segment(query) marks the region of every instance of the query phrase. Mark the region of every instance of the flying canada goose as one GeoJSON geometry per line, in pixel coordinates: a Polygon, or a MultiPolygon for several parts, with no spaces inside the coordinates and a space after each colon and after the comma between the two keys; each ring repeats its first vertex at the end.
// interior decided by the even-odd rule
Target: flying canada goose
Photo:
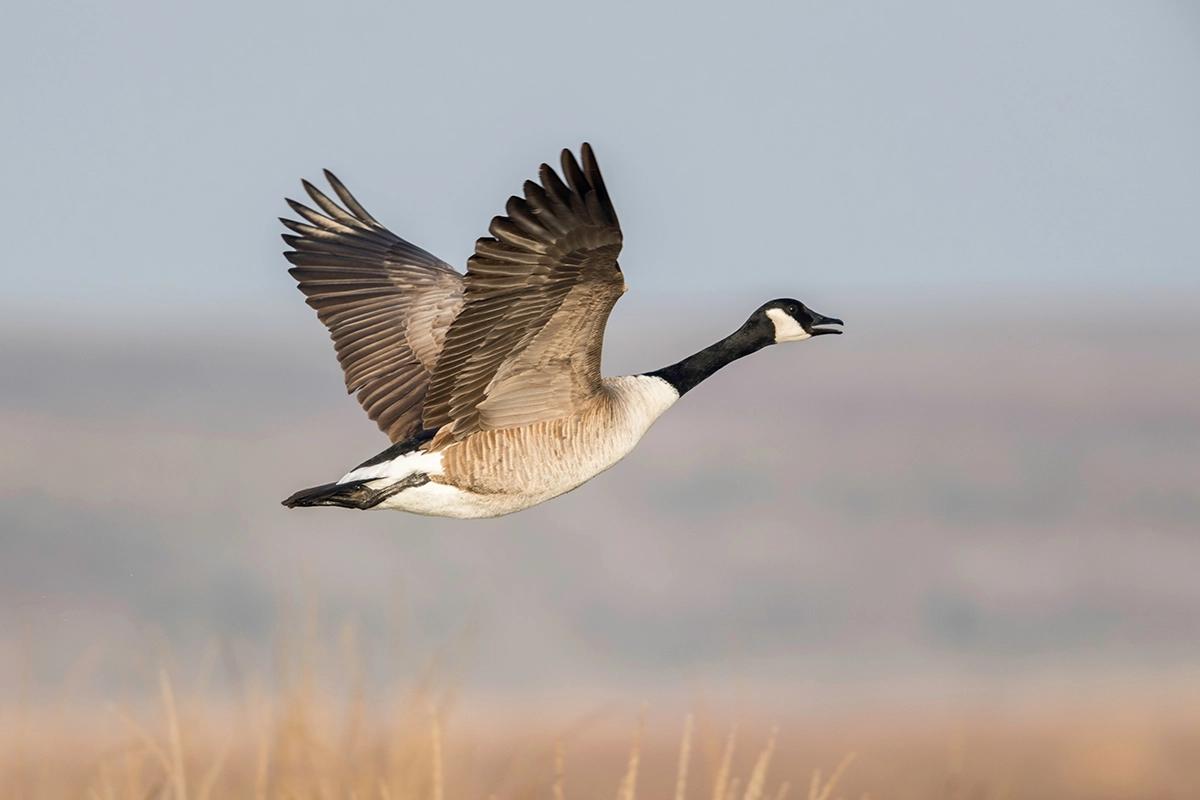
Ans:
{"type": "Polygon", "coordinates": [[[529,180],[489,227],[490,237],[478,239],[465,276],[427,252],[393,234],[370,215],[330,171],[324,173],[341,206],[305,180],[302,185],[320,211],[288,199],[290,207],[307,222],[283,219],[291,274],[331,334],[348,389],[394,444],[332,483],[302,490],[282,502],[286,507],[331,506],[360,509],[397,509],[428,515],[468,518],[499,516],[528,508],[578,487],[628,454],[656,419],[684,394],[723,366],[771,344],[842,332],[822,325],[842,325],[842,321],[817,314],[795,299],[776,299],[762,305],[733,334],[679,362],[650,373],[609,378],[600,376],[602,339],[610,310],[627,288],[617,260],[623,236],[590,144],[583,144],[581,165],[567,149],[561,154],[563,180],[548,164],[540,165],[540,185],[529,180]]]}

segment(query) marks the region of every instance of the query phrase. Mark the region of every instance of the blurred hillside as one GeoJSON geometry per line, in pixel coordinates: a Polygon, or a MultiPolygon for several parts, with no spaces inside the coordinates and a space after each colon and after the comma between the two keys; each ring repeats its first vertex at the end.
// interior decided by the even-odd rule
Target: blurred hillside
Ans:
{"type": "MultiPolygon", "coordinates": [[[[802,702],[850,693],[956,693],[1000,697],[1025,685],[1180,677],[1200,666],[1200,536],[1200,372],[1192,353],[1200,325],[1181,300],[1060,307],[1022,303],[909,301],[857,309],[825,298],[806,298],[820,311],[846,317],[848,335],[770,350],[729,367],[674,408],[625,462],[570,495],[513,517],[470,523],[379,513],[285,511],[278,501],[298,487],[329,480],[387,444],[340,388],[340,375],[323,331],[303,310],[254,323],[226,320],[97,327],[67,320],[10,325],[0,357],[0,627],[0,685],[58,685],[84,666],[106,692],[136,689],[128,676],[165,654],[187,665],[218,641],[248,660],[263,660],[278,619],[310,607],[328,628],[353,623],[380,678],[416,671],[430,654],[448,646],[463,685],[488,696],[710,690],[802,702]]],[[[613,316],[606,359],[609,373],[651,370],[726,334],[763,298],[722,300],[708,308],[631,306],[613,316]]]]}

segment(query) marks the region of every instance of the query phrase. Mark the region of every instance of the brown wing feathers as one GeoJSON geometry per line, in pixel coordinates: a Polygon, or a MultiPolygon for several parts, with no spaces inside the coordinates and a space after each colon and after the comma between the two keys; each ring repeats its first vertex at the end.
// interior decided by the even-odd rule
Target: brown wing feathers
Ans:
{"type": "Polygon", "coordinates": [[[616,259],[623,242],[619,224],[590,145],[583,144],[580,162],[566,149],[562,155],[562,177],[546,164],[540,166],[540,183],[525,182],[523,196],[509,198],[505,215],[492,219],[489,237],[478,239],[465,279],[437,258],[392,233],[371,216],[330,171],[324,173],[340,204],[305,180],[304,189],[319,211],[289,199],[292,210],[305,221],[281,220],[293,233],[282,236],[292,249],[285,253],[301,290],[329,330],[350,391],[394,443],[420,432],[454,423],[446,432],[458,439],[481,428],[520,424],[570,413],[571,403],[599,387],[599,362],[604,323],[624,284],[616,259]]]}
{"type": "MultiPolygon", "coordinates": [[[[465,282],[465,306],[449,331],[424,406],[425,427],[432,428],[454,422],[453,432],[457,439],[483,426],[478,409],[482,402],[502,400],[488,393],[500,373],[520,359],[573,292],[603,295],[599,302],[583,302],[581,306],[602,314],[598,325],[587,329],[583,340],[558,342],[560,351],[595,351],[595,369],[584,374],[567,376],[571,382],[599,382],[598,355],[604,320],[624,285],[616,261],[622,239],[617,218],[589,144],[582,147],[582,168],[570,151],[562,151],[563,180],[547,165],[540,166],[541,185],[526,181],[523,196],[509,198],[505,215],[494,218],[489,228],[492,237],[478,239],[465,282]]],[[[528,366],[550,371],[573,367],[536,359],[528,366]]],[[[563,382],[548,374],[540,378],[558,384],[563,382]]],[[[554,350],[555,342],[540,342],[543,348],[554,350]]]]}
{"type": "Polygon", "coordinates": [[[293,249],[284,255],[294,266],[289,271],[331,334],[349,392],[356,392],[360,404],[393,442],[404,440],[422,429],[422,406],[431,371],[435,365],[446,331],[462,304],[462,277],[434,256],[393,234],[372,217],[331,172],[324,174],[343,205],[339,205],[306,180],[302,185],[320,212],[290,199],[287,203],[305,222],[280,219],[293,233],[282,236],[293,249]]]}

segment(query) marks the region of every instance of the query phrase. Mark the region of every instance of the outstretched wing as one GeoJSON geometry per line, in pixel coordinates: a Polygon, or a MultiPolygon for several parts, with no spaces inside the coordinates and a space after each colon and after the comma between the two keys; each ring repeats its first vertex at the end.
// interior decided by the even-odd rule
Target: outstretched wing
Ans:
{"type": "Polygon", "coordinates": [[[422,430],[422,413],[428,385],[448,330],[463,304],[462,276],[436,257],[395,235],[370,216],[333,174],[326,170],[325,177],[343,205],[337,204],[306,180],[302,185],[323,214],[289,198],[288,204],[305,222],[280,219],[294,234],[282,234],[292,250],[283,254],[293,266],[289,271],[331,334],[348,392],[355,392],[364,409],[393,442],[402,441],[422,430]]]}
{"type": "Polygon", "coordinates": [[[590,145],[582,145],[582,167],[568,150],[562,152],[563,181],[546,163],[540,169],[540,185],[527,180],[523,197],[510,197],[505,215],[493,218],[489,237],[479,239],[466,271],[464,307],[450,329],[431,382],[423,413],[426,429],[453,424],[447,434],[459,439],[474,431],[504,428],[568,415],[600,388],[600,363],[603,332],[610,311],[624,290],[624,280],[616,260],[622,245],[621,230],[590,145]]]}

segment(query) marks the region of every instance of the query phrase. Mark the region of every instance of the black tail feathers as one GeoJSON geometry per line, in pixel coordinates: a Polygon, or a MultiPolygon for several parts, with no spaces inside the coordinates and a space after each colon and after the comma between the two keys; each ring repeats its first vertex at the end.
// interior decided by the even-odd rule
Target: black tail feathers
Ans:
{"type": "Polygon", "coordinates": [[[369,484],[380,483],[380,479],[372,479],[326,484],[301,490],[295,493],[281,503],[288,508],[326,506],[331,506],[363,510],[372,508],[405,489],[423,485],[429,482],[428,476],[422,473],[416,473],[397,482],[373,489],[369,484]]]}
{"type": "Polygon", "coordinates": [[[287,508],[326,506],[335,506],[347,508],[364,508],[363,503],[372,491],[366,487],[367,481],[356,481],[344,484],[331,483],[300,490],[281,502],[287,508]]]}

